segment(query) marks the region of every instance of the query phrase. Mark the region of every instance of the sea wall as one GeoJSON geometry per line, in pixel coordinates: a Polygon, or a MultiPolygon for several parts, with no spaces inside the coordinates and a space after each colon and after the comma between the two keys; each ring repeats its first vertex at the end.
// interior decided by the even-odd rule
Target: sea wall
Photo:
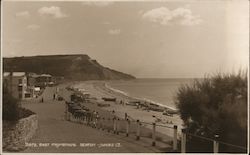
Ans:
{"type": "Polygon", "coordinates": [[[38,116],[35,114],[33,114],[28,117],[20,119],[17,123],[13,124],[13,122],[8,122],[4,121],[3,124],[3,150],[6,151],[19,151],[25,149],[25,142],[28,142],[33,136],[38,128],[38,116]]]}

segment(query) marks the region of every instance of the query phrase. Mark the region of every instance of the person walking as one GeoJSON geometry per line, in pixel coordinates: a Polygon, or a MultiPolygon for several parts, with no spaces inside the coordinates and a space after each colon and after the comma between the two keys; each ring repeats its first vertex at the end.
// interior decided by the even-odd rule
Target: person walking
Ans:
{"type": "Polygon", "coordinates": [[[113,120],[115,117],[115,109],[114,111],[113,109],[112,114],[113,120]]]}
{"type": "Polygon", "coordinates": [[[96,112],[96,127],[97,127],[99,120],[100,117],[98,112],[96,112]]]}
{"type": "Polygon", "coordinates": [[[94,109],[92,117],[93,116],[92,118],[93,122],[93,127],[96,128],[96,111],[94,109]]]}

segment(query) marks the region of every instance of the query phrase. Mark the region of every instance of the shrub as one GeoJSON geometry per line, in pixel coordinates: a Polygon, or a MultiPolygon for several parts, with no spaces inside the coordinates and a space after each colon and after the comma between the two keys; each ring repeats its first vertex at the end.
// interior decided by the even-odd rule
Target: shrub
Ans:
{"type": "Polygon", "coordinates": [[[33,112],[28,109],[22,108],[20,108],[19,111],[19,119],[29,117],[31,115],[36,114],[33,112]]]}
{"type": "MultiPolygon", "coordinates": [[[[180,87],[177,93],[176,104],[180,112],[181,117],[186,127],[188,132],[194,134],[201,135],[205,137],[214,138],[214,134],[219,134],[220,137],[219,140],[229,143],[246,147],[247,145],[247,73],[240,72],[237,74],[217,74],[211,77],[205,77],[204,79],[196,80],[190,85],[184,85],[180,87]]],[[[199,148],[207,149],[204,144],[204,142],[199,146],[199,144],[201,144],[200,140],[194,140],[197,138],[192,138],[192,143],[198,146],[192,146],[199,148]]],[[[235,149],[221,145],[220,151],[228,152],[235,151],[235,149]]]]}
{"type": "Polygon", "coordinates": [[[35,113],[27,109],[21,107],[18,100],[11,95],[11,94],[8,90],[6,86],[7,85],[4,85],[3,90],[3,120],[10,121],[17,121],[19,119],[27,117],[33,114],[35,113]]]}
{"type": "Polygon", "coordinates": [[[18,100],[16,99],[8,92],[7,87],[4,86],[3,89],[3,120],[14,121],[18,120],[19,116],[19,107],[18,100]]]}

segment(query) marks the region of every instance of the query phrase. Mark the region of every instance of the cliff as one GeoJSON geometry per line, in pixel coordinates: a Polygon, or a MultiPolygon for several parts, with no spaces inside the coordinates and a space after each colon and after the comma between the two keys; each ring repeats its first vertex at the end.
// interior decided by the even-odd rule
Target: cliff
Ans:
{"type": "Polygon", "coordinates": [[[74,80],[107,80],[130,79],[134,79],[134,76],[117,71],[108,68],[101,65],[95,60],[91,59],[88,55],[49,55],[45,56],[41,56],[21,57],[7,58],[3,58],[3,68],[4,72],[12,71],[31,72],[39,74],[45,73],[50,74],[54,76],[63,76],[67,79],[74,80]]]}

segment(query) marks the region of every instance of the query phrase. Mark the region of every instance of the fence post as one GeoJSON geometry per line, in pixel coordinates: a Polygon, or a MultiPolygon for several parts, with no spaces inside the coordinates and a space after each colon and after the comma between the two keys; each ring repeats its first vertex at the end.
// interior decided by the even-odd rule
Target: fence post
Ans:
{"type": "Polygon", "coordinates": [[[103,116],[102,126],[102,130],[105,130],[105,118],[103,116]]]}
{"type": "Polygon", "coordinates": [[[79,116],[77,115],[74,117],[76,118],[76,122],[79,123],[79,116]]]}
{"type": "Polygon", "coordinates": [[[173,150],[176,151],[177,149],[177,125],[174,125],[174,130],[173,143],[173,150]]]}
{"type": "Polygon", "coordinates": [[[116,132],[116,118],[113,118],[113,129],[115,135],[116,132]]]}
{"type": "Polygon", "coordinates": [[[72,113],[72,122],[76,122],[76,119],[74,113],[72,113]]]}
{"type": "Polygon", "coordinates": [[[69,112],[69,118],[68,116],[70,122],[71,120],[71,112],[69,112]]]}
{"type": "Polygon", "coordinates": [[[130,120],[126,119],[126,135],[128,138],[129,134],[129,121],[130,120]]]}
{"type": "Polygon", "coordinates": [[[182,133],[181,146],[181,153],[185,153],[186,151],[186,129],[182,129],[182,133]]]}
{"type": "Polygon", "coordinates": [[[156,132],[156,123],[154,121],[153,125],[152,138],[153,139],[152,146],[155,146],[156,144],[156,134],[155,136],[156,132]]]}
{"type": "Polygon", "coordinates": [[[65,120],[67,120],[68,110],[68,106],[66,102],[65,104],[65,120]]]}
{"type": "Polygon", "coordinates": [[[90,123],[90,114],[88,112],[87,117],[87,124],[89,127],[90,123]]]}
{"type": "Polygon", "coordinates": [[[140,138],[140,122],[141,121],[137,120],[137,129],[136,136],[136,140],[139,140],[140,138]]]}
{"type": "Polygon", "coordinates": [[[98,118],[94,118],[96,119],[95,123],[96,121],[96,128],[99,129],[102,127],[100,126],[101,124],[98,118]]]}
{"type": "MultiPolygon", "coordinates": [[[[110,118],[108,118],[107,121],[107,123],[110,123],[110,118]]],[[[108,125],[107,130],[108,128],[108,132],[110,132],[110,129],[108,125]]]]}
{"type": "Polygon", "coordinates": [[[77,115],[79,116],[77,116],[78,120],[79,125],[81,122],[81,116],[77,115]]]}
{"type": "Polygon", "coordinates": [[[219,151],[219,142],[218,141],[219,135],[216,135],[214,136],[215,138],[213,142],[213,151],[214,153],[218,153],[219,151]]]}
{"type": "Polygon", "coordinates": [[[73,122],[76,122],[76,118],[74,113],[72,114],[73,122]]]}
{"type": "Polygon", "coordinates": [[[71,121],[72,117],[72,115],[70,111],[69,113],[69,121],[71,121]]]}
{"type": "Polygon", "coordinates": [[[80,124],[83,124],[83,117],[81,113],[79,119],[80,117],[80,124]]]}
{"type": "Polygon", "coordinates": [[[66,121],[70,120],[69,119],[69,113],[70,112],[66,111],[66,121]]]}
{"type": "Polygon", "coordinates": [[[116,134],[119,135],[119,127],[120,119],[118,118],[116,122],[116,134]]]}
{"type": "Polygon", "coordinates": [[[85,122],[85,114],[82,114],[82,124],[86,123],[85,122]]]}
{"type": "Polygon", "coordinates": [[[84,119],[84,124],[87,125],[87,114],[85,112],[84,119]]]}

